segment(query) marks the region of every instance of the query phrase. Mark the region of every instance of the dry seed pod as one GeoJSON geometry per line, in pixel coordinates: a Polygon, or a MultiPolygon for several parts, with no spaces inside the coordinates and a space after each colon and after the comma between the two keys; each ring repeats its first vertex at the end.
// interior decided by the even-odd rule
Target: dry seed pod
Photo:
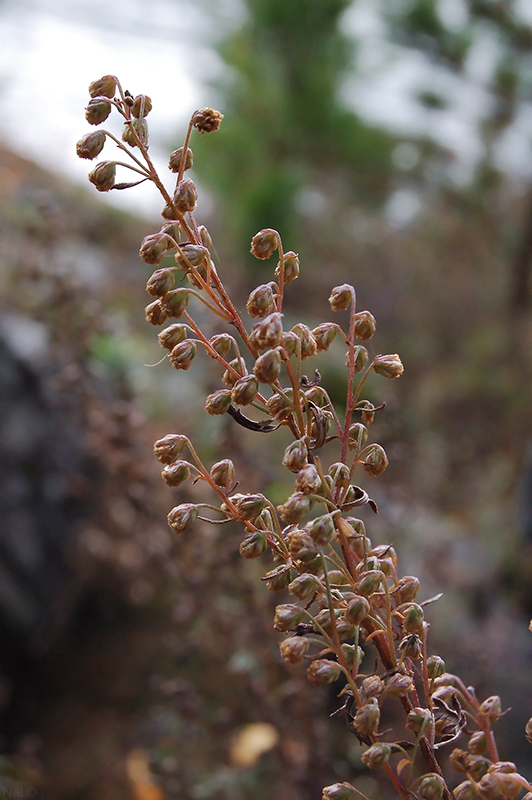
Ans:
{"type": "MultiPolygon", "coordinates": [[[[170,154],[168,167],[171,172],[178,173],[181,165],[184,149],[182,146],[170,154]]],[[[193,165],[193,153],[191,149],[187,148],[186,160],[184,170],[190,169],[193,165]]]]}
{"type": "Polygon", "coordinates": [[[416,707],[409,712],[406,721],[405,726],[408,730],[413,732],[417,736],[423,731],[427,730],[432,723],[432,714],[429,709],[416,707]]]}
{"type": "Polygon", "coordinates": [[[435,773],[424,776],[419,785],[418,790],[419,796],[425,800],[441,800],[445,788],[445,784],[443,778],[435,773]]]}
{"type": "Polygon", "coordinates": [[[267,534],[263,531],[255,531],[247,534],[242,541],[239,547],[239,554],[248,559],[254,559],[259,557],[266,551],[268,546],[267,541],[267,534]]]}
{"type": "Polygon", "coordinates": [[[419,592],[420,587],[420,583],[418,578],[414,576],[404,576],[399,581],[397,586],[391,592],[398,605],[413,601],[419,592]]]}
{"type": "Polygon", "coordinates": [[[332,483],[335,488],[341,488],[345,489],[349,484],[350,471],[346,464],[342,462],[336,462],[329,467],[328,473],[332,480],[332,483]]]}
{"type": "Polygon", "coordinates": [[[335,531],[333,518],[331,514],[325,514],[314,519],[308,526],[308,531],[313,540],[318,546],[323,547],[327,545],[332,540],[335,531]]]}
{"type": "Polygon", "coordinates": [[[398,646],[399,651],[407,658],[414,660],[418,660],[422,654],[422,644],[420,638],[415,634],[409,634],[402,639],[398,646]]]}
{"type": "Polygon", "coordinates": [[[210,476],[216,485],[223,488],[227,488],[233,484],[235,479],[235,468],[233,462],[229,459],[223,459],[213,465],[210,471],[210,476]]]}
{"type": "MultiPolygon", "coordinates": [[[[369,359],[369,354],[366,348],[361,346],[359,346],[354,348],[354,369],[355,373],[359,373],[363,370],[367,363],[369,359]]],[[[369,422],[373,421],[373,417],[368,421],[369,417],[367,412],[362,412],[362,419],[365,424],[369,424],[369,422]]],[[[346,358],[346,365],[348,365],[348,358],[346,358]]]]}
{"type": "Polygon", "coordinates": [[[201,133],[209,133],[219,130],[224,115],[218,111],[208,107],[206,107],[194,113],[191,120],[192,125],[201,133]]]}
{"type": "Polygon", "coordinates": [[[353,725],[356,731],[361,734],[370,735],[376,732],[379,726],[380,720],[380,710],[377,698],[370,698],[367,703],[360,707],[357,711],[353,721],[353,725]]]}
{"type": "Polygon", "coordinates": [[[296,353],[299,346],[299,338],[296,334],[291,331],[283,333],[282,344],[288,357],[292,356],[296,353]]]}
{"type": "Polygon", "coordinates": [[[231,392],[232,402],[237,405],[246,406],[252,403],[257,396],[259,387],[257,379],[252,375],[247,375],[237,380],[233,386],[231,392]]]}
{"type": "Polygon", "coordinates": [[[168,314],[165,306],[162,304],[160,299],[158,299],[149,304],[145,309],[145,317],[147,321],[154,325],[162,325],[168,318],[168,314]]]}
{"type": "Polygon", "coordinates": [[[280,346],[283,342],[282,313],[274,312],[263,319],[254,325],[250,337],[252,344],[259,349],[274,348],[280,346]]]}
{"type": "MultiPolygon", "coordinates": [[[[289,283],[297,279],[299,272],[299,259],[297,254],[292,251],[289,251],[284,254],[284,283],[289,283]]],[[[275,272],[276,277],[280,278],[283,268],[280,261],[278,263],[275,272]]]]}
{"type": "Polygon", "coordinates": [[[167,237],[164,233],[156,233],[158,234],[148,235],[143,239],[139,253],[142,260],[146,263],[152,265],[160,263],[166,252],[170,243],[167,237]]]}
{"type": "Polygon", "coordinates": [[[475,755],[482,755],[487,752],[488,747],[487,744],[486,736],[484,731],[479,730],[472,734],[468,743],[468,748],[471,753],[475,755]]]}
{"type": "Polygon", "coordinates": [[[223,358],[230,352],[233,342],[232,338],[229,334],[223,333],[213,336],[209,341],[209,343],[214,350],[223,358]]]}
{"type": "Polygon", "coordinates": [[[487,717],[490,722],[495,722],[502,716],[502,707],[500,697],[496,696],[489,696],[480,706],[480,713],[487,717]]]}
{"type": "Polygon", "coordinates": [[[478,796],[475,786],[469,781],[464,781],[456,787],[453,791],[453,795],[456,800],[477,800],[478,796]]]}
{"type": "Polygon", "coordinates": [[[89,101],[85,111],[85,117],[88,123],[92,125],[99,125],[107,119],[111,112],[112,107],[110,103],[100,99],[94,98],[89,101]]]}
{"type": "Polygon", "coordinates": [[[400,697],[404,697],[411,693],[415,688],[411,676],[398,673],[396,673],[386,680],[386,693],[400,697]]]}
{"type": "Polygon", "coordinates": [[[320,352],[327,351],[337,335],[337,327],[332,323],[324,322],[326,323],[322,323],[312,330],[312,334],[317,344],[317,351],[320,352]]]}
{"type": "Polygon", "coordinates": [[[256,359],[253,370],[256,377],[259,382],[267,384],[274,383],[279,377],[281,365],[281,356],[278,349],[274,349],[267,351],[256,359]]]}
{"type": "Polygon", "coordinates": [[[275,304],[272,286],[271,284],[262,284],[252,291],[249,296],[246,305],[247,313],[253,318],[263,318],[272,313],[275,308],[275,304]]]}
{"type": "Polygon", "coordinates": [[[347,284],[345,284],[335,287],[334,287],[329,298],[329,302],[330,306],[333,311],[345,310],[350,306],[354,296],[354,291],[353,287],[347,284]]]}
{"type": "Polygon", "coordinates": [[[444,674],[446,669],[445,664],[442,658],[436,655],[432,655],[427,660],[427,671],[428,677],[432,679],[436,679],[440,677],[444,674]]]}
{"type": "Polygon", "coordinates": [[[188,178],[183,178],[179,183],[174,193],[173,204],[178,211],[182,213],[190,212],[194,210],[198,198],[196,186],[192,180],[188,178]]]}
{"type": "Polygon", "coordinates": [[[289,592],[299,599],[305,601],[317,593],[324,593],[324,588],[320,580],[315,575],[308,573],[303,573],[290,582],[288,588],[289,592]]]}
{"type": "Polygon", "coordinates": [[[104,96],[113,99],[115,94],[117,83],[115,76],[111,75],[106,75],[98,80],[92,82],[89,86],[89,93],[92,99],[100,96],[104,96]]]}
{"type": "Polygon", "coordinates": [[[171,350],[178,344],[185,340],[187,336],[187,326],[176,322],[166,328],[158,334],[158,340],[161,346],[166,349],[171,350]]]}
{"type": "Polygon", "coordinates": [[[137,136],[140,141],[147,149],[148,145],[148,127],[147,122],[143,119],[134,119],[129,122],[126,122],[123,129],[121,139],[132,147],[137,147],[138,145],[137,136]]]}
{"type": "Polygon", "coordinates": [[[190,465],[185,461],[180,460],[165,466],[161,474],[164,481],[170,486],[177,487],[190,478],[190,465]]]}
{"type": "Polygon", "coordinates": [[[356,791],[352,785],[348,783],[337,783],[323,788],[322,800],[359,800],[360,795],[358,791],[356,791]]]}
{"type": "Polygon", "coordinates": [[[290,533],[287,538],[287,542],[292,559],[305,563],[313,560],[318,555],[318,550],[314,541],[310,535],[304,531],[297,530],[290,533]]]}
{"type": "Polygon", "coordinates": [[[179,319],[186,309],[189,301],[189,291],[185,289],[176,289],[168,292],[164,297],[164,307],[168,317],[179,319]]]}
{"type": "Polygon", "coordinates": [[[287,499],[285,503],[277,507],[281,520],[286,524],[296,524],[307,514],[310,509],[310,501],[307,495],[299,492],[293,494],[287,499]]]}
{"type": "Polygon", "coordinates": [[[185,340],[174,347],[170,353],[170,361],[173,367],[178,370],[188,370],[197,352],[197,346],[194,340],[185,340]]]}
{"type": "MultiPolygon", "coordinates": [[[[266,506],[266,501],[263,495],[259,494],[239,494],[232,495],[229,499],[236,510],[239,520],[246,521],[253,521],[260,515],[266,506]]],[[[226,505],[222,504],[225,511],[227,509],[226,505]]]]}
{"type": "Polygon", "coordinates": [[[194,524],[198,516],[198,507],[189,503],[185,503],[173,508],[169,513],[167,517],[168,523],[172,530],[177,533],[182,533],[191,528],[194,524]]]}
{"type": "Polygon", "coordinates": [[[154,272],[149,279],[146,286],[146,291],[151,295],[157,297],[163,297],[174,287],[174,272],[170,269],[159,269],[154,272]]]}
{"type": "Polygon", "coordinates": [[[292,333],[296,334],[300,340],[301,356],[302,360],[313,356],[316,354],[318,349],[316,341],[309,327],[301,323],[299,323],[292,327],[292,333]]]}
{"type": "Polygon", "coordinates": [[[280,631],[288,631],[296,628],[298,624],[304,620],[306,615],[304,609],[295,604],[282,604],[275,607],[274,628],[280,631]]]}
{"type": "Polygon", "coordinates": [[[174,434],[168,434],[154,443],[154,454],[159,461],[164,464],[170,464],[176,461],[177,457],[182,453],[187,442],[186,437],[182,435],[174,434]]]}
{"type": "Polygon", "coordinates": [[[352,625],[359,626],[364,621],[370,612],[370,607],[369,603],[365,597],[355,595],[350,601],[345,613],[346,618],[352,625]]]}
{"type": "Polygon", "coordinates": [[[190,265],[198,267],[204,263],[207,255],[206,249],[202,246],[190,244],[182,244],[179,251],[177,251],[175,255],[175,260],[180,267],[185,270],[190,270],[190,265]]]}
{"type": "Polygon", "coordinates": [[[331,683],[338,679],[341,673],[339,665],[334,662],[323,659],[319,659],[312,662],[307,671],[308,680],[314,685],[319,686],[323,686],[331,683]]]}
{"type": "Polygon", "coordinates": [[[283,466],[287,467],[291,472],[298,473],[308,462],[308,457],[307,436],[301,439],[293,442],[286,448],[282,462],[283,466]]]}
{"type": "Polygon", "coordinates": [[[222,381],[227,387],[233,387],[238,379],[238,376],[242,377],[246,375],[247,371],[245,362],[243,358],[236,358],[229,362],[230,369],[226,370],[223,374],[222,381]]]}
{"type": "Polygon", "coordinates": [[[295,664],[299,663],[303,660],[309,649],[310,644],[310,640],[304,637],[290,637],[279,643],[279,647],[281,656],[288,664],[295,664]]]}
{"type": "Polygon", "coordinates": [[[389,379],[394,379],[399,377],[403,374],[404,370],[402,362],[397,354],[395,354],[378,356],[374,359],[373,366],[374,371],[378,374],[389,379]]]}
{"type": "Polygon", "coordinates": [[[356,338],[363,341],[367,341],[374,335],[376,328],[376,321],[373,315],[368,311],[364,311],[355,313],[355,334],[356,338]]]}
{"type": "Polygon", "coordinates": [[[423,630],[424,613],[422,607],[415,603],[411,603],[407,608],[402,611],[404,616],[402,624],[403,630],[406,633],[418,633],[423,630]]]}
{"type": "Polygon", "coordinates": [[[322,485],[322,480],[315,465],[311,464],[306,464],[297,474],[295,485],[296,491],[306,494],[313,494],[319,491],[322,485]]]}
{"type": "Polygon", "coordinates": [[[385,451],[379,444],[373,444],[363,453],[364,457],[361,462],[363,465],[366,472],[370,475],[375,477],[381,475],[387,467],[389,462],[385,451]]]}
{"type": "Polygon", "coordinates": [[[92,183],[99,192],[107,192],[111,190],[115,184],[116,168],[116,163],[111,161],[104,161],[97,164],[88,176],[89,181],[92,183]]]}
{"type": "Polygon", "coordinates": [[[83,136],[76,144],[76,154],[81,158],[91,160],[95,158],[102,150],[105,144],[106,137],[104,131],[94,131],[83,136]]]}
{"type": "Polygon", "coordinates": [[[231,393],[226,390],[218,390],[208,396],[205,403],[205,410],[211,415],[221,415],[227,412],[228,409],[231,404],[231,393]]]}
{"type": "Polygon", "coordinates": [[[150,97],[142,94],[135,97],[133,105],[131,107],[131,112],[133,116],[138,119],[147,116],[152,109],[152,102],[150,97]]]}

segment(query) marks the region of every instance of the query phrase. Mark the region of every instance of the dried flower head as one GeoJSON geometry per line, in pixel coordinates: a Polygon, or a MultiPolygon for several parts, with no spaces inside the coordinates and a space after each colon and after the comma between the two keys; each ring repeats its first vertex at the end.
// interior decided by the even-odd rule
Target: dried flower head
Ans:
{"type": "Polygon", "coordinates": [[[220,112],[209,107],[197,111],[193,114],[191,122],[194,127],[202,134],[217,131],[220,127],[223,116],[220,112]]]}

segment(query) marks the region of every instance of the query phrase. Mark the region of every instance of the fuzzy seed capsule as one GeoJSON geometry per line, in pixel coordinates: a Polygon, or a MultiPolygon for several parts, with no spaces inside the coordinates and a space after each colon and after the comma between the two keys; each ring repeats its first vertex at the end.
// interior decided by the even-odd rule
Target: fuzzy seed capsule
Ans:
{"type": "Polygon", "coordinates": [[[377,743],[370,746],[366,752],[362,754],[361,759],[364,764],[371,769],[378,770],[387,764],[391,755],[391,748],[388,744],[382,743],[377,743]]]}
{"type": "Polygon", "coordinates": [[[261,260],[268,259],[274,251],[278,249],[280,238],[278,232],[272,229],[263,229],[253,237],[250,251],[256,258],[261,260]]]}
{"type": "Polygon", "coordinates": [[[298,473],[308,462],[308,450],[306,437],[304,438],[293,442],[286,448],[282,462],[283,466],[287,467],[291,472],[298,473]]]}
{"type": "Polygon", "coordinates": [[[207,107],[195,112],[191,121],[193,126],[201,133],[209,133],[219,130],[224,115],[220,112],[210,107],[207,107]]]}
{"type": "Polygon", "coordinates": [[[304,637],[290,637],[279,643],[279,647],[281,656],[288,664],[295,664],[299,663],[303,660],[309,649],[310,644],[310,640],[304,637]]]}
{"type": "Polygon", "coordinates": [[[250,317],[255,318],[263,318],[275,311],[275,304],[272,286],[271,284],[262,284],[251,292],[246,303],[246,308],[250,317]]]}
{"type": "Polygon", "coordinates": [[[266,506],[266,501],[263,495],[259,494],[239,494],[232,495],[229,499],[237,511],[238,519],[245,521],[253,521],[260,515],[266,506]]]}
{"type": "Polygon", "coordinates": [[[419,637],[415,634],[409,634],[402,639],[398,646],[399,651],[407,658],[414,660],[418,660],[422,654],[422,645],[419,637]]]}
{"type": "Polygon", "coordinates": [[[190,466],[188,462],[180,460],[165,466],[161,474],[164,481],[170,486],[177,487],[190,478],[190,466]]]}
{"type": "Polygon", "coordinates": [[[145,317],[147,321],[154,325],[162,325],[168,318],[168,314],[165,306],[162,304],[160,299],[158,299],[149,304],[145,309],[145,317]]]}
{"type": "Polygon", "coordinates": [[[115,184],[116,168],[116,163],[111,161],[104,161],[97,164],[88,176],[89,181],[92,183],[99,192],[107,192],[111,190],[115,184]]]}
{"type": "Polygon", "coordinates": [[[176,461],[177,457],[182,453],[187,442],[186,437],[178,434],[168,434],[154,442],[154,454],[159,461],[164,464],[170,464],[176,461]]]}
{"type": "Polygon", "coordinates": [[[166,328],[158,334],[158,340],[161,346],[166,349],[171,350],[178,344],[185,340],[187,336],[187,328],[184,324],[175,323],[166,328]]]}
{"type": "Polygon", "coordinates": [[[314,685],[319,686],[323,686],[332,683],[340,677],[341,671],[339,665],[334,662],[323,659],[319,659],[312,662],[307,671],[308,680],[314,685]]]}
{"type": "Polygon", "coordinates": [[[126,123],[124,126],[121,137],[124,142],[132,147],[139,147],[138,141],[147,148],[148,146],[148,123],[143,119],[134,119],[131,121],[126,123]]]}
{"type": "Polygon", "coordinates": [[[266,583],[268,590],[277,593],[281,593],[285,591],[290,583],[291,575],[291,569],[284,569],[278,572],[274,571],[270,574],[266,583]]]}
{"type": "Polygon", "coordinates": [[[345,284],[335,287],[334,287],[329,298],[329,303],[332,310],[335,311],[345,310],[350,306],[354,296],[354,291],[353,287],[347,284],[345,284]]]}
{"type": "MultiPolygon", "coordinates": [[[[300,268],[298,255],[292,251],[289,251],[284,254],[284,283],[286,284],[295,280],[299,275],[300,268]]],[[[276,277],[280,278],[283,270],[283,266],[280,261],[278,263],[275,272],[276,277]]]]}
{"type": "Polygon", "coordinates": [[[85,110],[85,117],[88,123],[92,125],[99,125],[107,119],[111,112],[112,107],[109,102],[95,98],[90,100],[85,110]]]}
{"type": "MultiPolygon", "coordinates": [[[[181,147],[170,154],[168,167],[171,172],[178,173],[180,168],[183,156],[184,148],[181,147]]],[[[186,159],[184,169],[187,170],[193,166],[193,154],[191,149],[187,147],[186,159]]]]}
{"type": "Polygon", "coordinates": [[[291,401],[291,390],[283,389],[285,397],[279,394],[273,394],[267,401],[267,406],[271,416],[279,420],[283,420],[288,418],[292,412],[293,408],[293,405],[291,401]]]}
{"type": "Polygon", "coordinates": [[[210,476],[216,485],[223,488],[227,488],[233,484],[235,479],[235,468],[233,462],[229,459],[223,459],[213,465],[210,471],[210,476]]]}
{"type": "Polygon", "coordinates": [[[92,82],[89,86],[89,93],[92,99],[99,96],[104,96],[113,99],[115,94],[117,83],[115,76],[111,75],[106,75],[98,80],[92,82]]]}
{"type": "Polygon", "coordinates": [[[223,374],[222,381],[225,385],[230,387],[234,386],[238,379],[238,375],[242,377],[246,375],[247,371],[244,359],[242,358],[236,358],[229,362],[230,369],[226,370],[223,374]]]}
{"type": "Polygon", "coordinates": [[[330,466],[328,472],[332,479],[333,487],[346,489],[349,484],[350,471],[346,464],[342,462],[336,462],[330,466]]]}
{"type": "Polygon", "coordinates": [[[193,181],[187,178],[183,178],[179,183],[176,189],[173,200],[175,207],[179,212],[184,213],[193,211],[196,205],[198,195],[196,187],[193,181]]]}
{"type": "Polygon", "coordinates": [[[363,575],[356,585],[356,589],[359,594],[364,597],[369,597],[380,589],[381,584],[384,577],[382,572],[379,570],[371,570],[364,573],[363,575]]]}
{"type": "Polygon", "coordinates": [[[441,800],[445,788],[445,784],[442,777],[434,773],[429,775],[424,776],[418,788],[418,793],[423,800],[441,800]]]}
{"type": "Polygon", "coordinates": [[[378,374],[389,379],[394,379],[399,377],[403,374],[404,370],[402,362],[397,354],[395,354],[378,356],[374,359],[373,366],[374,371],[378,374]]]}
{"type": "Polygon", "coordinates": [[[285,503],[277,507],[281,520],[286,524],[296,524],[307,514],[310,509],[310,501],[307,495],[299,492],[293,494],[287,499],[285,503]]]}
{"type": "Polygon", "coordinates": [[[304,600],[308,599],[317,593],[323,594],[324,589],[322,583],[315,575],[308,573],[303,573],[297,577],[288,585],[288,591],[300,600],[304,600]]]}
{"type": "Polygon", "coordinates": [[[205,248],[197,245],[187,244],[183,244],[176,253],[175,260],[180,267],[185,270],[190,270],[190,265],[198,267],[202,265],[205,261],[207,253],[205,248]]]}
{"type": "Polygon", "coordinates": [[[350,426],[349,433],[348,446],[349,450],[360,449],[365,446],[368,436],[368,430],[366,426],[361,423],[356,423],[350,426]]]}
{"type": "Polygon", "coordinates": [[[254,325],[250,337],[251,343],[259,350],[278,347],[283,343],[282,313],[274,312],[263,319],[254,325]]]}
{"type": "MultiPolygon", "coordinates": [[[[354,349],[354,370],[356,374],[360,373],[365,367],[369,359],[369,353],[365,347],[360,346],[355,348],[354,349]]],[[[369,424],[368,423],[364,415],[365,412],[362,412],[362,419],[365,424],[369,424]]],[[[373,421],[373,417],[372,419],[369,421],[373,421]]]]}
{"type": "Polygon", "coordinates": [[[282,342],[283,348],[284,348],[288,357],[292,356],[296,353],[299,346],[299,338],[296,334],[291,331],[283,333],[282,342]]]}
{"type": "Polygon", "coordinates": [[[300,323],[292,327],[292,333],[295,333],[298,337],[300,341],[301,355],[302,360],[314,356],[317,352],[318,349],[316,341],[309,327],[301,323],[300,323]]]}
{"type": "Polygon", "coordinates": [[[164,307],[168,317],[179,319],[186,309],[189,301],[189,292],[185,289],[176,289],[168,292],[164,297],[164,307]]]}
{"type": "Polygon", "coordinates": [[[373,697],[378,698],[382,695],[385,689],[385,685],[380,677],[376,675],[372,675],[363,680],[360,689],[361,697],[366,700],[373,697]]]}
{"type": "Polygon", "coordinates": [[[445,663],[442,658],[436,655],[432,655],[427,660],[427,673],[429,678],[434,679],[441,677],[446,671],[445,663]]]}
{"type": "Polygon", "coordinates": [[[414,691],[414,684],[411,677],[400,673],[396,673],[386,680],[386,693],[400,697],[404,697],[414,691]]]}
{"type": "Polygon", "coordinates": [[[337,327],[332,323],[325,322],[319,325],[311,331],[316,343],[318,352],[327,351],[337,335],[337,327]]]}
{"type": "Polygon", "coordinates": [[[208,396],[205,403],[205,410],[211,415],[221,415],[227,412],[228,409],[231,404],[231,393],[226,390],[218,390],[208,396]]]}
{"type": "Polygon", "coordinates": [[[322,485],[322,481],[316,466],[312,464],[306,464],[297,474],[295,485],[296,491],[302,492],[305,494],[313,494],[319,491],[322,485]]]}
{"type": "Polygon", "coordinates": [[[131,107],[131,113],[134,117],[138,119],[147,116],[152,109],[152,102],[149,96],[141,94],[135,97],[133,105],[131,107]]]}
{"type": "Polygon", "coordinates": [[[376,321],[373,315],[368,311],[363,311],[355,314],[354,321],[355,319],[355,337],[360,340],[365,341],[369,340],[374,335],[376,328],[376,321]]]}
{"type": "Polygon", "coordinates": [[[308,531],[313,540],[318,546],[323,547],[330,543],[334,535],[334,521],[331,514],[325,514],[314,519],[308,528],[308,531]]]}
{"type": "Polygon", "coordinates": [[[143,239],[139,253],[142,260],[146,263],[152,265],[160,263],[167,250],[170,243],[166,235],[162,233],[155,234],[149,235],[143,239]]]}
{"type": "Polygon", "coordinates": [[[81,158],[91,160],[95,158],[102,150],[105,144],[106,135],[102,130],[89,133],[82,137],[76,144],[76,154],[81,158]]]}
{"type": "Polygon", "coordinates": [[[379,726],[380,720],[380,710],[378,702],[376,698],[370,698],[369,701],[358,709],[354,719],[353,724],[357,732],[367,735],[370,735],[376,732],[379,726]]]}
{"type": "Polygon", "coordinates": [[[198,514],[198,507],[189,503],[185,503],[173,508],[169,513],[167,517],[168,523],[172,530],[177,533],[182,533],[191,528],[197,520],[198,514]]]}
{"type": "Polygon", "coordinates": [[[304,563],[311,561],[318,555],[318,551],[314,541],[309,534],[304,531],[297,530],[290,533],[287,538],[287,542],[292,559],[296,561],[300,561],[304,563]]]}
{"type": "Polygon", "coordinates": [[[370,612],[370,606],[368,601],[365,597],[360,595],[358,596],[356,596],[350,601],[345,613],[346,618],[352,625],[359,626],[366,618],[370,612]]]}
{"type": "Polygon", "coordinates": [[[423,628],[424,614],[422,607],[415,603],[411,603],[404,611],[404,617],[402,625],[404,633],[417,633],[421,632],[423,628]]]}
{"type": "Polygon", "coordinates": [[[381,475],[387,467],[389,462],[385,451],[379,444],[373,444],[364,453],[364,457],[361,462],[363,465],[366,472],[370,475],[375,477],[381,475]]]}
{"type": "Polygon", "coordinates": [[[223,333],[213,336],[209,341],[209,343],[219,356],[220,355],[223,359],[230,352],[233,342],[232,337],[228,334],[223,333]]]}
{"type": "Polygon", "coordinates": [[[398,605],[413,601],[419,592],[420,587],[420,583],[418,578],[414,576],[404,576],[399,581],[397,586],[391,591],[398,605]]]}
{"type": "Polygon", "coordinates": [[[232,402],[241,406],[246,406],[252,403],[257,396],[259,387],[257,379],[251,375],[247,375],[236,381],[231,391],[232,402]]]}

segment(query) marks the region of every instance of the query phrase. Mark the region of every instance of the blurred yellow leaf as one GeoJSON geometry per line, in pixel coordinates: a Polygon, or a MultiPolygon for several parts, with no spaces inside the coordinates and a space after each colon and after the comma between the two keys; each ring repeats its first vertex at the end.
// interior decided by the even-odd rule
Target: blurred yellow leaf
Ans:
{"type": "Polygon", "coordinates": [[[135,800],[164,800],[164,795],[162,789],[155,784],[150,771],[148,758],[144,751],[138,749],[130,752],[127,757],[126,766],[128,776],[132,786],[135,800]]]}
{"type": "Polygon", "coordinates": [[[279,733],[275,727],[271,724],[258,722],[247,725],[239,731],[234,740],[230,753],[231,762],[234,766],[243,768],[252,766],[262,754],[273,748],[279,741],[279,733]]]}

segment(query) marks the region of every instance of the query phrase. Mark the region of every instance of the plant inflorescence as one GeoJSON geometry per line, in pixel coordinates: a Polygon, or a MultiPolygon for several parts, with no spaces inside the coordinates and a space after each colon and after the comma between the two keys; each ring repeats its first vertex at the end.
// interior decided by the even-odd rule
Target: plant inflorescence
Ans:
{"type": "MultiPolygon", "coordinates": [[[[139,253],[145,263],[157,267],[147,282],[146,320],[155,326],[164,326],[157,336],[175,370],[188,370],[201,350],[208,355],[221,384],[205,400],[208,415],[230,415],[235,423],[265,436],[284,426],[293,438],[282,454],[282,465],[294,475],[293,492],[277,507],[265,494],[241,490],[232,461],[226,458],[207,466],[185,433],[171,433],[155,442],[154,453],[163,466],[162,478],[172,488],[192,479],[209,485],[213,501],[180,503],[168,513],[168,524],[177,535],[190,530],[198,519],[217,524],[234,521],[243,526],[240,555],[253,560],[270,551],[274,564],[264,577],[269,591],[287,595],[275,610],[274,627],[287,635],[280,643],[281,657],[290,664],[306,664],[309,682],[319,687],[338,681],[341,713],[364,749],[361,760],[370,770],[383,770],[401,799],[448,800],[452,795],[441,765],[442,754],[450,751],[449,762],[461,781],[452,791],[456,800],[513,798],[532,788],[511,762],[500,762],[492,726],[503,713],[499,696],[478,701],[474,689],[447,672],[442,657],[430,652],[425,608],[437,598],[421,601],[419,579],[400,573],[393,545],[373,546],[358,512],[364,507],[377,511],[375,503],[355,481],[357,469],[378,477],[389,464],[383,447],[368,440],[370,427],[381,407],[364,398],[365,383],[371,372],[391,380],[401,377],[404,368],[398,354],[377,355],[371,359],[364,343],[373,337],[377,323],[369,311],[357,309],[355,289],[347,283],[331,289],[329,308],[346,318],[346,326],[327,320],[312,329],[301,322],[285,330],[283,306],[289,284],[298,278],[300,267],[297,253],[284,250],[279,232],[263,228],[252,238],[251,253],[260,260],[277,259],[272,280],[253,289],[246,303],[247,320],[236,308],[211,257],[211,238],[206,228],[195,221],[197,189],[186,173],[192,166],[191,134],[217,131],[223,116],[209,107],[193,113],[183,146],[170,154],[169,170],[176,175],[174,191],[167,190],[149,157],[147,116],[152,106],[149,96],[125,92],[115,76],[106,76],[91,84],[86,120],[99,127],[114,109],[124,122],[121,140],[102,127],[84,136],[77,144],[78,156],[91,160],[99,155],[109,137],[127,156],[129,161],[101,161],[88,175],[98,192],[127,188],[147,179],[156,185],[164,201],[162,228],[143,240],[139,253]],[[309,379],[303,372],[303,362],[329,349],[335,338],[343,343],[347,376],[345,408],[336,409],[317,369],[309,379]],[[385,725],[386,712],[395,697],[404,710],[404,726],[399,735],[385,725]],[[205,305],[220,322],[220,332],[207,336],[198,321],[197,302],[205,305]],[[378,667],[361,672],[365,649],[371,642],[378,651],[378,667]],[[125,167],[138,175],[133,183],[116,183],[116,166],[125,167]]],[[[323,789],[323,800],[351,800],[365,795],[349,783],[336,783],[323,789]]],[[[527,726],[527,737],[532,740],[532,719],[527,726]]]]}

